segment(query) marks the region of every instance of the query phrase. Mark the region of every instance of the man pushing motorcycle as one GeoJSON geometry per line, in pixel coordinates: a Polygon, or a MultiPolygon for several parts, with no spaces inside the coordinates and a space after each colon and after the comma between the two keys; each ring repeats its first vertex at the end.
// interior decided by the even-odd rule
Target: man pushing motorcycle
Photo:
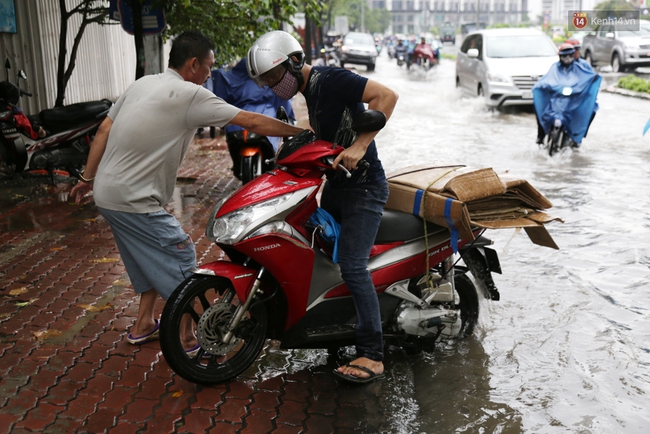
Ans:
{"type": "Polygon", "coordinates": [[[330,213],[341,225],[338,252],[341,275],[352,295],[357,313],[358,321],[355,328],[357,358],[334,371],[337,376],[354,383],[365,383],[384,377],[382,323],[377,295],[367,265],[388,193],[386,177],[378,156],[374,138],[377,132],[354,133],[350,128],[354,117],[365,110],[364,103],[368,104],[368,109],[381,111],[389,119],[399,97],[394,91],[376,82],[341,68],[317,67],[306,64],[303,49],[294,37],[284,31],[274,31],[261,36],[248,51],[247,65],[249,74],[260,86],[267,86],[282,99],[289,99],[301,91],[307,103],[310,125],[318,138],[341,145],[346,148],[333,162],[333,170],[340,163],[353,173],[349,179],[340,171],[334,170],[327,174],[328,180],[322,193],[321,207],[330,213]]]}

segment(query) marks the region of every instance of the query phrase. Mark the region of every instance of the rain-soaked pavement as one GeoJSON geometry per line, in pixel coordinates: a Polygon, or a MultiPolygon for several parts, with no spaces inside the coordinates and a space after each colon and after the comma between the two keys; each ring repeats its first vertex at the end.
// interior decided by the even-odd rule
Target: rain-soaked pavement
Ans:
{"type": "MultiPolygon", "coordinates": [[[[69,179],[59,174],[52,186],[47,175],[32,175],[0,180],[0,432],[95,433],[201,433],[392,432],[400,426],[413,392],[397,360],[387,381],[360,388],[338,383],[330,372],[345,354],[333,355],[318,350],[282,351],[273,343],[266,347],[258,362],[233,382],[205,388],[188,382],[171,372],[155,341],[135,347],[124,340],[137,314],[137,303],[108,226],[91,203],[80,206],[68,203],[69,179]]],[[[206,218],[215,201],[241,184],[230,175],[230,161],[223,138],[196,138],[179,173],[175,197],[169,207],[195,242],[199,263],[217,259],[223,253],[204,237],[206,218]]]]}
{"type": "MultiPolygon", "coordinates": [[[[385,380],[359,388],[337,382],[330,372],[348,353],[331,354],[323,350],[286,351],[269,344],[256,364],[232,382],[206,388],[189,383],[171,372],[155,341],[136,347],[124,341],[137,312],[137,304],[109,229],[92,204],[78,206],[67,203],[68,179],[59,175],[53,187],[43,175],[0,182],[0,432],[97,433],[199,433],[333,433],[458,433],[646,433],[650,425],[648,414],[648,269],[648,145],[640,130],[650,114],[650,102],[600,93],[601,108],[581,151],[550,158],[534,145],[535,121],[530,112],[496,113],[487,111],[480,100],[461,98],[453,87],[453,62],[446,59],[425,81],[382,59],[375,72],[368,75],[398,90],[400,103],[387,127],[378,136],[380,157],[388,169],[438,160],[509,170],[527,179],[555,203],[552,211],[566,221],[549,229],[562,249],[558,251],[536,247],[509,232],[491,231],[505,274],[494,276],[503,296],[499,303],[484,303],[476,335],[412,359],[395,349],[388,349],[385,380]]],[[[176,193],[169,207],[195,241],[199,262],[215,260],[223,254],[203,236],[208,212],[222,195],[240,186],[229,173],[230,161],[222,139],[196,138],[179,174],[176,193]]]]}

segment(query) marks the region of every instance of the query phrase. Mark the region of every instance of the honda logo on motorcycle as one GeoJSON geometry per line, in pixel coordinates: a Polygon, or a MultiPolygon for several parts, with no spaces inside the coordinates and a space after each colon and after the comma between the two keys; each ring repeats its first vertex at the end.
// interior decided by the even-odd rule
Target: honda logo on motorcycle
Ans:
{"type": "Polygon", "coordinates": [[[281,247],[281,245],[277,243],[275,244],[273,244],[265,246],[254,248],[254,251],[257,252],[269,250],[276,248],[281,247]]]}

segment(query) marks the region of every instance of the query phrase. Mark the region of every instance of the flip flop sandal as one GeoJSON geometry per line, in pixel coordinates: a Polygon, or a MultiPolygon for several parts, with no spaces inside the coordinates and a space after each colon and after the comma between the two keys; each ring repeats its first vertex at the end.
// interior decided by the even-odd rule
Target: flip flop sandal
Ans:
{"type": "Polygon", "coordinates": [[[370,369],[363,366],[346,363],[345,366],[354,368],[365,372],[369,374],[369,377],[365,377],[365,378],[347,374],[344,374],[335,369],[333,372],[337,376],[347,381],[358,384],[366,384],[385,377],[385,373],[377,374],[370,369]]]}
{"type": "Polygon", "coordinates": [[[140,345],[144,343],[159,339],[159,334],[160,324],[159,320],[155,320],[155,326],[153,330],[147,334],[141,336],[133,337],[130,332],[127,336],[127,341],[131,344],[140,345]]]}

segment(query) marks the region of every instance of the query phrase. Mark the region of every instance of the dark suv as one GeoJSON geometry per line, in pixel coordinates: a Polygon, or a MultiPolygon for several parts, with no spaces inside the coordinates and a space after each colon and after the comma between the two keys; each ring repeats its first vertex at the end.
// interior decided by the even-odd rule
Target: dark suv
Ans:
{"type": "Polygon", "coordinates": [[[374,71],[375,67],[376,58],[378,54],[374,39],[370,34],[357,32],[350,32],[345,36],[341,45],[338,49],[341,67],[346,63],[361,64],[366,65],[368,71],[374,71]]]}

